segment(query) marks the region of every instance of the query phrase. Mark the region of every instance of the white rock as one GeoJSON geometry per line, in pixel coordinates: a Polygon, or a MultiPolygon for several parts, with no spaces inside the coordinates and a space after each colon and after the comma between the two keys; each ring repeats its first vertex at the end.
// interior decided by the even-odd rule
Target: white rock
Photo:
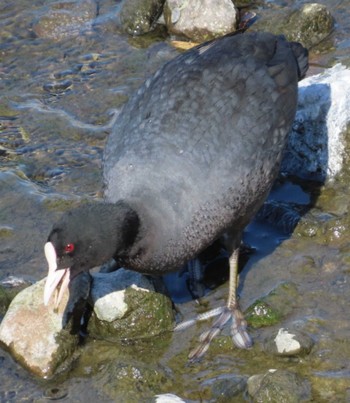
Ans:
{"type": "Polygon", "coordinates": [[[341,171],[344,161],[346,146],[345,134],[347,125],[350,121],[350,70],[338,63],[333,68],[325,70],[323,73],[306,78],[299,83],[299,97],[297,114],[282,165],[282,171],[302,177],[326,180],[331,180],[341,171]]]}
{"type": "Polygon", "coordinates": [[[5,316],[0,325],[0,341],[21,364],[40,377],[48,377],[52,376],[56,369],[65,359],[70,358],[71,354],[78,342],[78,336],[69,335],[69,332],[63,332],[63,326],[62,319],[64,315],[65,306],[68,300],[68,293],[64,294],[63,300],[57,311],[50,306],[48,307],[44,306],[43,299],[44,287],[46,278],[37,283],[21,291],[13,300],[5,316]],[[61,342],[64,337],[64,343],[61,342]]]}
{"type": "Polygon", "coordinates": [[[185,403],[185,401],[177,396],[173,394],[168,393],[166,394],[155,395],[155,402],[158,403],[185,403]]]}
{"type": "Polygon", "coordinates": [[[121,269],[111,273],[95,273],[92,275],[93,279],[93,285],[91,291],[91,296],[94,307],[94,311],[99,319],[104,321],[111,322],[115,320],[123,318],[128,309],[128,307],[125,301],[125,289],[128,287],[132,287],[140,291],[147,292],[150,290],[154,291],[154,287],[146,277],[139,273],[121,269]]]}
{"type": "Polygon", "coordinates": [[[288,330],[282,328],[280,329],[279,329],[278,333],[274,340],[277,348],[278,353],[293,353],[291,352],[299,351],[301,347],[300,343],[295,339],[295,334],[289,333],[288,330]]]}

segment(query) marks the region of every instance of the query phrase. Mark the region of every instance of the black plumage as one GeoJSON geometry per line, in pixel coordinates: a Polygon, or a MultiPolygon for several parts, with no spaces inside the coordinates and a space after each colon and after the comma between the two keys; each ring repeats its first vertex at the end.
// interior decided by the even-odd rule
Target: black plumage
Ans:
{"type": "MultiPolygon", "coordinates": [[[[264,201],[277,175],[286,140],[296,112],[298,81],[307,71],[307,52],[301,45],[267,33],[247,33],[223,37],[196,47],[180,55],[160,68],[128,101],[121,112],[106,145],[104,156],[105,201],[80,207],[66,214],[53,228],[46,245],[49,267],[57,274],[69,268],[70,278],[80,272],[113,258],[121,265],[132,270],[155,275],[178,269],[189,260],[194,258],[218,238],[224,239],[230,255],[231,278],[229,302],[213,329],[204,336],[202,345],[192,356],[196,358],[203,354],[212,338],[233,314],[233,341],[241,347],[249,347],[251,343],[243,316],[239,310],[236,299],[237,256],[242,232],[264,201]]],[[[61,281],[56,279],[47,282],[46,303],[50,297],[53,285],[61,281]]]]}

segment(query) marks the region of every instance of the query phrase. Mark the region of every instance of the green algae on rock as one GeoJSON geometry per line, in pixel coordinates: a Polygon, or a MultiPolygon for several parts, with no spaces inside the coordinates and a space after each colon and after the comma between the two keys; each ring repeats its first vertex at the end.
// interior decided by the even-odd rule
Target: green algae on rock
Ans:
{"type": "Polygon", "coordinates": [[[269,304],[262,300],[257,300],[254,304],[250,306],[246,312],[246,319],[249,325],[254,328],[258,328],[266,326],[270,326],[278,323],[281,319],[281,315],[277,311],[273,310],[269,304]]]}
{"type": "Polygon", "coordinates": [[[302,401],[309,401],[311,394],[311,387],[309,382],[293,372],[285,370],[280,370],[270,369],[267,373],[260,375],[254,375],[248,379],[248,392],[254,402],[265,402],[278,403],[282,402],[287,403],[298,403],[302,401]]]}
{"type": "Polygon", "coordinates": [[[298,297],[298,291],[296,285],[290,282],[287,282],[279,285],[266,296],[258,300],[249,307],[246,312],[246,319],[249,325],[255,328],[274,325],[279,322],[292,311],[298,297]]]}
{"type": "Polygon", "coordinates": [[[121,22],[122,27],[124,31],[131,35],[139,35],[144,34],[150,32],[154,28],[155,22],[162,12],[162,8],[165,0],[126,0],[122,3],[119,17],[121,22]]]}
{"type": "Polygon", "coordinates": [[[30,282],[20,278],[11,276],[6,278],[0,282],[0,315],[5,315],[6,312],[11,302],[17,294],[32,284],[30,282]]]}
{"type": "Polygon", "coordinates": [[[300,9],[290,12],[286,6],[284,9],[276,10],[272,13],[269,11],[260,11],[261,17],[249,30],[259,31],[264,30],[277,34],[284,34],[289,41],[296,41],[300,42],[307,48],[317,45],[331,33],[334,27],[334,18],[326,6],[316,3],[304,4],[300,9]]]}
{"type": "Polygon", "coordinates": [[[99,273],[93,274],[92,300],[93,308],[93,312],[88,324],[88,331],[90,336],[103,339],[119,341],[123,339],[135,339],[150,338],[173,329],[173,319],[172,305],[170,299],[162,294],[155,292],[153,287],[145,277],[138,273],[134,273],[120,268],[118,271],[106,274],[99,273]]]}

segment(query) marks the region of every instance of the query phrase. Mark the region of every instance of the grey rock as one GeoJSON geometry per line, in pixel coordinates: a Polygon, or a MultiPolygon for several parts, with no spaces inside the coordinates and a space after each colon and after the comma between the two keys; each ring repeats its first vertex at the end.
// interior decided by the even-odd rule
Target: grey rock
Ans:
{"type": "Polygon", "coordinates": [[[238,15],[238,11],[231,0],[166,0],[164,7],[164,19],[169,32],[176,35],[180,35],[199,42],[220,36],[236,30],[238,15]]]}
{"type": "Polygon", "coordinates": [[[93,308],[93,312],[88,324],[88,331],[91,336],[111,340],[147,338],[173,329],[173,314],[171,301],[165,295],[155,292],[153,285],[147,278],[139,273],[121,269],[116,271],[108,274],[100,273],[93,274],[93,284],[91,294],[93,308]]]}
{"type": "Polygon", "coordinates": [[[221,375],[208,379],[201,383],[201,390],[206,391],[204,390],[209,389],[212,398],[215,402],[220,403],[229,402],[234,401],[235,397],[242,394],[242,392],[246,389],[247,385],[247,377],[242,376],[234,374],[221,374],[221,375]]]}
{"type": "Polygon", "coordinates": [[[314,343],[311,337],[304,333],[298,330],[291,330],[280,328],[277,333],[278,334],[273,334],[265,340],[264,346],[264,350],[268,353],[275,355],[282,356],[299,356],[309,354],[311,350],[314,343]]]}
{"type": "Polygon", "coordinates": [[[71,357],[78,343],[78,336],[70,334],[68,330],[63,329],[63,319],[65,308],[64,304],[68,302],[68,293],[65,297],[57,311],[43,305],[43,294],[45,279],[21,291],[13,300],[0,326],[0,343],[25,367],[37,376],[44,377],[51,377],[62,363],[71,357]]]}
{"type": "Polygon", "coordinates": [[[122,29],[126,32],[132,35],[139,35],[144,34],[150,31],[154,28],[155,22],[161,14],[164,2],[164,0],[124,0],[121,6],[120,15],[119,14],[122,29]]]}
{"type": "Polygon", "coordinates": [[[331,33],[334,27],[334,19],[327,7],[317,3],[310,3],[302,6],[302,7],[291,12],[289,7],[285,7],[274,11],[273,13],[269,10],[259,11],[259,20],[248,29],[258,31],[264,30],[276,34],[284,34],[289,41],[297,41],[302,43],[305,47],[309,48],[319,43],[331,33]]]}
{"type": "Polygon", "coordinates": [[[69,366],[74,358],[79,339],[80,320],[85,309],[89,293],[95,309],[88,324],[88,332],[92,337],[103,338],[110,340],[131,339],[154,336],[173,328],[173,319],[172,304],[169,298],[154,291],[152,283],[144,276],[135,272],[120,269],[115,272],[107,274],[97,273],[93,275],[93,286],[90,292],[90,284],[91,276],[87,273],[83,273],[77,276],[70,282],[69,289],[65,294],[57,310],[50,306],[44,306],[43,301],[44,279],[20,292],[13,300],[0,326],[0,342],[23,366],[36,375],[47,378],[52,376],[63,368],[69,366]]]}
{"type": "Polygon", "coordinates": [[[77,1],[65,1],[54,3],[49,11],[43,15],[39,17],[33,26],[33,30],[38,37],[48,38],[55,40],[60,40],[65,38],[79,35],[82,31],[91,29],[94,19],[97,14],[97,4],[95,0],[81,0],[77,1]]]}
{"type": "Polygon", "coordinates": [[[278,370],[270,369],[267,373],[260,375],[254,375],[248,379],[248,393],[254,402],[265,402],[263,403],[271,402],[278,403],[282,402],[287,403],[297,403],[303,401],[309,400],[311,396],[311,387],[308,381],[305,380],[298,375],[290,371],[282,370],[278,370]]]}

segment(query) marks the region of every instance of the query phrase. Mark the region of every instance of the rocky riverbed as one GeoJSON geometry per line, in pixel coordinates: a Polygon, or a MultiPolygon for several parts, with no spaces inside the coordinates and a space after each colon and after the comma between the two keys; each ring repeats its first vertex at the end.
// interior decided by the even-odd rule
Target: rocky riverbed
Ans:
{"type": "MultiPolygon", "coordinates": [[[[208,323],[203,322],[181,333],[166,332],[149,338],[112,340],[104,333],[91,331],[74,350],[71,359],[48,379],[43,379],[25,369],[5,349],[0,352],[0,401],[44,401],[48,400],[121,402],[150,401],[159,393],[173,393],[190,402],[209,401],[298,401],[337,402],[350,400],[350,352],[347,341],[350,333],[349,238],[349,92],[350,1],[323,1],[310,9],[319,11],[318,19],[307,20],[310,7],[307,1],[237,2],[235,11],[255,13],[258,19],[248,29],[269,29],[303,41],[310,47],[311,66],[308,79],[302,84],[298,113],[282,173],[271,194],[266,208],[246,230],[244,242],[249,248],[240,277],[240,301],[247,314],[255,347],[246,351],[235,349],[227,332],[215,339],[203,361],[188,366],[187,355],[208,323]],[[311,141],[297,148],[304,137],[311,141]],[[309,77],[317,73],[324,73],[317,78],[309,77]]],[[[127,4],[108,0],[51,1],[16,2],[5,0],[0,4],[0,242],[0,313],[3,317],[18,287],[22,289],[46,276],[47,268],[42,249],[52,222],[68,207],[102,194],[101,159],[104,143],[117,112],[130,94],[158,67],[178,53],[170,39],[187,39],[188,33],[176,38],[168,36],[166,28],[158,23],[162,11],[154,8],[159,2],[152,2],[141,18],[140,32],[127,27],[125,22],[135,8],[125,8],[127,4]]],[[[205,279],[208,292],[199,302],[191,300],[185,289],[184,273],[169,280],[174,301],[187,301],[176,305],[184,319],[224,304],[228,286],[215,278],[205,279]]],[[[176,5],[169,22],[176,24],[185,14],[186,2],[176,5]]]]}

